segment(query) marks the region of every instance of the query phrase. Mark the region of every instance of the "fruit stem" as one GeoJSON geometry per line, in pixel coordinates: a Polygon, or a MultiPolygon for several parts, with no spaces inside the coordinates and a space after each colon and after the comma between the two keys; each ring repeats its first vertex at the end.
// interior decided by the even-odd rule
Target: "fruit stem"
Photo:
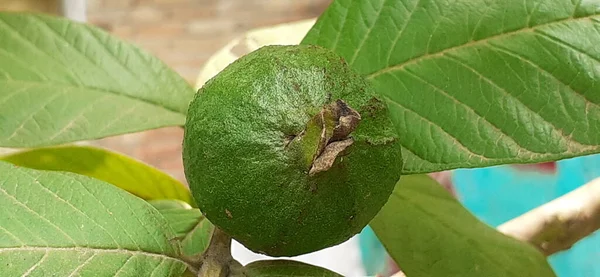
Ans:
{"type": "Polygon", "coordinates": [[[203,256],[201,265],[197,276],[233,277],[234,276],[246,276],[244,272],[243,267],[240,263],[233,259],[231,255],[231,237],[226,234],[218,228],[215,228],[211,238],[210,244],[203,256]]]}

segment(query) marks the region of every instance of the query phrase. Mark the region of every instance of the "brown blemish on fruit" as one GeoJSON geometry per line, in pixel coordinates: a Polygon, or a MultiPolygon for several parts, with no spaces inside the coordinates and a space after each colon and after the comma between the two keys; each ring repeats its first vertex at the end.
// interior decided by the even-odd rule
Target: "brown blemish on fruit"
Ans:
{"type": "Polygon", "coordinates": [[[333,132],[333,136],[331,137],[330,141],[336,141],[343,140],[349,136],[357,127],[361,119],[361,117],[359,113],[348,106],[345,102],[341,100],[337,100],[334,109],[336,113],[338,120],[333,132]]]}
{"type": "Polygon", "coordinates": [[[332,135],[331,130],[328,125],[328,119],[335,117],[335,113],[334,115],[330,109],[324,108],[317,116],[317,121],[319,125],[320,123],[321,133],[319,139],[317,150],[313,156],[313,163],[316,158],[323,152],[329,141],[332,135]]]}
{"type": "Polygon", "coordinates": [[[284,148],[287,148],[289,144],[293,141],[296,136],[297,135],[287,135],[285,139],[284,140],[284,148]]]}
{"type": "Polygon", "coordinates": [[[347,139],[333,142],[327,145],[323,152],[316,158],[309,172],[309,175],[313,175],[320,172],[325,171],[332,167],[335,160],[338,156],[341,153],[349,146],[355,141],[351,138],[347,139]]]}
{"type": "MultiPolygon", "coordinates": [[[[338,99],[336,102],[323,108],[320,114],[322,116],[330,114],[335,120],[335,127],[333,128],[333,132],[327,132],[327,126],[323,123],[323,130],[317,153],[316,152],[309,172],[311,176],[317,173],[325,171],[331,168],[337,157],[347,148],[353,144],[354,140],[348,136],[355,130],[360,122],[361,118],[360,114],[349,106],[342,100],[338,99]]],[[[327,121],[323,118],[323,122],[327,121]]]]}
{"type": "Polygon", "coordinates": [[[225,213],[226,213],[228,218],[232,219],[233,218],[231,212],[227,209],[225,209],[225,213]]]}
{"type": "Polygon", "coordinates": [[[386,108],[385,103],[380,100],[376,98],[371,98],[367,104],[361,108],[361,112],[365,112],[368,113],[369,117],[375,117],[381,111],[385,110],[386,108]]]}
{"type": "Polygon", "coordinates": [[[303,222],[306,218],[308,214],[308,211],[306,209],[302,209],[297,219],[297,223],[302,224],[303,222]]]}
{"type": "Polygon", "coordinates": [[[309,191],[313,193],[316,193],[317,191],[317,185],[316,183],[312,183],[309,188],[309,191]]]}
{"type": "Polygon", "coordinates": [[[341,155],[354,141],[350,135],[357,127],[361,120],[361,115],[342,100],[339,99],[334,102],[325,106],[315,115],[308,122],[304,130],[295,136],[289,135],[284,138],[284,147],[287,149],[300,149],[307,172],[311,176],[320,172],[326,171],[332,167],[337,157],[341,155]]]}

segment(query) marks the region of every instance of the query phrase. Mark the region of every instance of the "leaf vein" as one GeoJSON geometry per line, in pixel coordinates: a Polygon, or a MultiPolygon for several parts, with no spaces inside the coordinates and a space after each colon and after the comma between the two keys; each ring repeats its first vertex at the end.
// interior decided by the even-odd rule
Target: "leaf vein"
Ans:
{"type": "MultiPolygon", "coordinates": [[[[395,48],[397,43],[406,29],[412,19],[413,16],[418,9],[419,5],[420,5],[422,0],[417,0],[417,2],[413,9],[414,10],[409,10],[409,12],[408,16],[400,30],[399,29],[398,34],[393,41],[389,49],[386,60],[386,65],[389,65],[392,54],[395,48]]],[[[399,1],[402,2],[404,1],[399,1]]]]}
{"type": "MultiPolygon", "coordinates": [[[[103,202],[96,198],[92,192],[83,184],[79,181],[72,178],[70,179],[72,180],[79,184],[81,188],[82,188],[95,200],[103,207],[106,212],[110,215],[112,214],[109,208],[105,206],[103,202]]],[[[128,229],[123,226],[120,221],[115,219],[115,220],[121,229],[129,238],[134,244],[136,246],[137,250],[141,250],[140,245],[128,231],[127,232],[128,229]]]]}
{"type": "MultiPolygon", "coordinates": [[[[64,199],[60,196],[43,185],[37,181],[35,181],[42,189],[52,195],[58,200],[69,206],[71,208],[76,212],[82,215],[102,229],[113,241],[118,248],[122,248],[122,247],[112,235],[111,233],[95,220],[87,215],[83,211],[64,199]]],[[[30,175],[29,172],[24,171],[24,173],[30,176],[35,179],[35,176],[30,175]]]]}
{"type": "Polygon", "coordinates": [[[133,254],[129,256],[117,271],[115,272],[114,277],[115,277],[119,276],[126,267],[126,266],[129,262],[135,255],[133,254]]]}
{"type": "MultiPolygon", "coordinates": [[[[157,236],[153,235],[147,228],[144,228],[144,229],[152,238],[156,243],[156,245],[162,250],[160,251],[166,252],[166,249],[165,249],[163,244],[162,244],[158,241],[157,236]]],[[[126,199],[123,199],[121,194],[114,194],[119,197],[120,197],[123,202],[132,213],[134,213],[134,212],[129,203],[126,199]]],[[[147,225],[145,225],[143,221],[142,223],[138,217],[134,217],[136,220],[140,225],[145,227],[147,225]]]]}
{"type": "Polygon", "coordinates": [[[382,3],[379,9],[375,8],[373,9],[377,10],[376,14],[373,21],[372,25],[370,26],[367,25],[367,32],[363,36],[357,47],[356,46],[353,54],[348,64],[352,65],[356,59],[360,50],[368,38],[371,32],[376,24],[377,20],[380,16],[382,11],[383,11],[383,8],[387,2],[387,0],[383,0],[385,1],[379,1],[382,3]]]}
{"type": "Polygon", "coordinates": [[[98,98],[93,102],[85,106],[68,122],[59,130],[54,134],[50,136],[49,136],[47,140],[51,142],[59,136],[63,134],[74,126],[74,125],[85,113],[94,109],[96,105],[108,99],[110,97],[107,95],[103,95],[102,97],[98,98]]]}
{"type": "Polygon", "coordinates": [[[44,255],[32,266],[25,272],[22,275],[22,277],[25,277],[29,275],[40,265],[41,265],[48,256],[48,251],[45,251],[44,255]]]}
{"type": "Polygon", "coordinates": [[[50,225],[52,226],[61,233],[67,238],[71,240],[71,241],[74,245],[78,245],[76,241],[68,234],[65,232],[59,227],[52,222],[41,215],[29,207],[24,203],[19,200],[15,197],[10,194],[0,186],[0,192],[4,193],[6,195],[16,204],[22,207],[50,225]]]}
{"type": "Polygon", "coordinates": [[[76,274],[88,264],[97,254],[98,253],[93,253],[91,256],[86,259],[83,263],[76,267],[68,277],[72,277],[76,274]]]}
{"type": "Polygon", "coordinates": [[[120,254],[134,256],[139,255],[149,257],[155,259],[162,259],[167,260],[173,262],[184,264],[193,269],[195,268],[191,265],[187,264],[184,260],[164,254],[160,253],[155,253],[138,250],[116,249],[97,248],[89,247],[49,247],[28,246],[26,247],[6,247],[0,248],[0,253],[10,252],[15,251],[29,251],[33,252],[40,251],[50,252],[54,251],[59,252],[90,252],[98,254],[120,254]]]}
{"type": "MultiPolygon", "coordinates": [[[[348,16],[348,12],[350,8],[351,7],[344,7],[341,3],[343,2],[341,1],[335,1],[334,0],[333,5],[339,4],[341,6],[339,7],[345,8],[343,11],[343,15],[339,21],[340,23],[340,29],[343,29],[345,25],[348,16]]],[[[330,49],[335,50],[336,48],[342,33],[341,31],[342,30],[338,31],[336,36],[333,42],[330,47],[330,49]]],[[[341,12],[342,12],[341,8],[340,11],[341,12]]]]}
{"type": "MultiPolygon", "coordinates": [[[[425,60],[437,57],[442,56],[449,52],[474,46],[475,45],[486,43],[491,40],[506,37],[524,32],[531,31],[537,28],[568,22],[589,19],[599,15],[597,14],[581,17],[576,19],[568,18],[547,23],[540,24],[529,28],[523,28],[507,32],[494,35],[477,40],[443,49],[437,52],[426,54],[411,58],[401,63],[394,65],[385,67],[372,73],[365,75],[369,79],[373,79],[380,75],[399,70],[410,64],[415,64],[425,60]]],[[[390,56],[394,49],[391,48],[390,56]]]]}
{"type": "MultiPolygon", "coordinates": [[[[508,91],[490,78],[484,75],[458,58],[450,55],[445,56],[450,57],[455,61],[464,67],[470,70],[475,74],[491,85],[497,88],[507,96],[516,101],[522,107],[526,109],[530,112],[530,115],[536,115],[545,122],[552,126],[555,131],[571,146],[571,143],[575,144],[578,147],[583,149],[591,146],[581,144],[576,141],[568,137],[561,129],[556,126],[550,121],[545,118],[539,113],[534,112],[533,110],[522,101],[508,91]]],[[[504,51],[499,48],[493,47],[499,49],[499,51],[504,51]]]]}
{"type": "MultiPolygon", "coordinates": [[[[36,45],[24,36],[14,27],[9,24],[4,19],[0,17],[0,21],[3,25],[7,27],[11,34],[23,41],[33,49],[37,52],[42,54],[46,57],[48,61],[53,61],[61,65],[63,67],[61,68],[70,69],[71,67],[67,64],[63,63],[62,61],[58,59],[54,56],[47,53],[38,48],[37,45],[36,45]]],[[[72,69],[68,72],[72,74],[72,76],[76,76],[72,70],[72,69]]],[[[73,78],[78,80],[80,80],[77,78],[73,78]]]]}
{"type": "Polygon", "coordinates": [[[509,135],[500,128],[493,123],[487,118],[479,113],[472,107],[463,102],[459,101],[459,100],[452,96],[452,94],[435,85],[421,77],[414,72],[413,72],[406,68],[405,72],[417,79],[423,83],[435,89],[434,90],[439,92],[450,99],[454,102],[468,110],[470,112],[476,115],[481,119],[495,132],[500,133],[500,137],[503,137],[511,141],[517,145],[531,154],[535,153],[539,154],[538,152],[534,152],[519,144],[519,142],[515,140],[509,135]]]}
{"type": "Polygon", "coordinates": [[[451,134],[440,126],[429,119],[425,117],[419,113],[387,97],[385,97],[388,101],[388,102],[393,104],[401,108],[414,114],[420,118],[426,123],[431,126],[437,129],[448,136],[453,143],[453,144],[458,146],[465,152],[469,153],[469,160],[473,157],[478,157],[482,160],[489,160],[489,158],[480,154],[473,152],[468,148],[460,142],[451,134]]]}
{"type": "Polygon", "coordinates": [[[37,115],[38,115],[39,111],[43,110],[55,100],[64,94],[64,92],[62,92],[56,94],[52,96],[46,101],[43,104],[40,108],[32,112],[31,113],[13,132],[7,139],[6,137],[6,141],[9,141],[17,135],[20,131],[24,129],[25,125],[26,125],[37,115]]]}

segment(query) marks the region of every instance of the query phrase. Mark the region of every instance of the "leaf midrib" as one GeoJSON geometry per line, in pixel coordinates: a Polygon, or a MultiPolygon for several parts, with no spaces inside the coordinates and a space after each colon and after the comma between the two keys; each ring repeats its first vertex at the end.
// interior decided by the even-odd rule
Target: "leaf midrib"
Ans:
{"type": "Polygon", "coordinates": [[[28,85],[31,87],[59,87],[64,89],[75,90],[88,90],[97,92],[102,93],[108,93],[120,97],[126,98],[131,100],[136,101],[142,102],[167,111],[175,113],[184,116],[186,115],[180,111],[176,110],[142,98],[137,98],[132,96],[109,90],[91,87],[83,86],[79,86],[71,84],[65,83],[56,83],[46,84],[42,82],[29,81],[23,80],[6,80],[0,80],[0,84],[17,83],[19,86],[28,85]]]}
{"type": "Polygon", "coordinates": [[[403,70],[406,66],[420,62],[420,61],[435,57],[442,56],[447,53],[452,51],[470,47],[474,45],[477,45],[485,43],[491,40],[509,36],[528,31],[533,32],[540,28],[561,23],[591,19],[600,15],[599,13],[577,18],[570,17],[529,27],[522,28],[507,32],[494,35],[477,40],[473,40],[469,42],[451,47],[432,53],[428,53],[415,57],[409,59],[401,63],[391,66],[385,67],[372,73],[366,74],[366,79],[373,79],[381,75],[394,71],[403,70]]]}
{"type": "Polygon", "coordinates": [[[117,248],[115,249],[102,248],[88,247],[83,247],[79,246],[75,247],[63,247],[41,246],[27,246],[25,247],[6,247],[0,248],[0,255],[4,252],[17,251],[42,251],[47,252],[51,251],[74,252],[91,252],[101,254],[121,254],[133,256],[138,255],[142,255],[153,258],[170,260],[184,264],[193,271],[194,267],[185,261],[177,257],[168,255],[163,253],[156,253],[139,250],[133,250],[117,248]]]}

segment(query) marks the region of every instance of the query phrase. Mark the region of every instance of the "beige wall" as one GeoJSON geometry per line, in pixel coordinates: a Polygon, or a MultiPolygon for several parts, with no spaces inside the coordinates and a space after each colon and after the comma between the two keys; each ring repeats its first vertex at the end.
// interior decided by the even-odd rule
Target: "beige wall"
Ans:
{"type": "Polygon", "coordinates": [[[319,16],[331,0],[88,0],[88,21],[104,28],[115,35],[136,44],[154,54],[171,66],[189,82],[194,83],[202,66],[211,55],[234,38],[253,28],[294,21],[319,16]]]}
{"type": "Polygon", "coordinates": [[[59,12],[60,2],[59,0],[0,0],[0,11],[32,11],[48,13],[56,14],[59,12]]]}

